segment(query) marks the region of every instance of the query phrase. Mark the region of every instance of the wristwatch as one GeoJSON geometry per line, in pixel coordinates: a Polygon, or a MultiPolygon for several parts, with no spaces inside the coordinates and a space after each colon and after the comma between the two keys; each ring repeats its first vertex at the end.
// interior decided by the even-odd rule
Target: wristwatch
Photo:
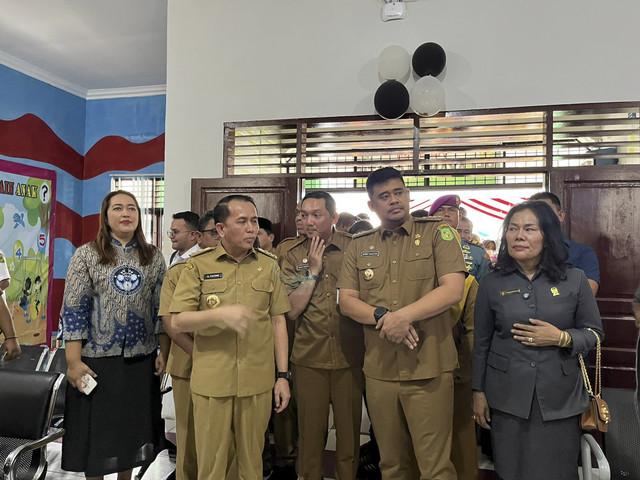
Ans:
{"type": "Polygon", "coordinates": [[[374,311],[374,315],[375,323],[377,324],[382,317],[388,312],[388,309],[384,307],[377,307],[374,311]]]}
{"type": "Polygon", "coordinates": [[[284,372],[277,372],[276,377],[276,379],[281,379],[281,378],[285,379],[289,381],[291,380],[291,371],[288,371],[284,372]]]}

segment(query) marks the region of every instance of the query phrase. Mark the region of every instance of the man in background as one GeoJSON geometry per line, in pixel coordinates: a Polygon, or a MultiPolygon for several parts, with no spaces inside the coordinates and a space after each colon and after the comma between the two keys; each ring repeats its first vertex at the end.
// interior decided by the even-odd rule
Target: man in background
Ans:
{"type": "MultiPolygon", "coordinates": [[[[482,277],[490,270],[489,257],[485,249],[462,238],[461,245],[468,273],[474,276],[479,283],[482,277]]],[[[436,199],[430,208],[429,215],[434,216],[439,216],[455,230],[458,229],[460,221],[460,198],[456,195],[445,195],[436,199]]]]}
{"type": "MultiPolygon", "coordinates": [[[[563,239],[568,248],[569,256],[568,262],[576,268],[582,269],[585,274],[594,295],[598,292],[600,280],[600,276],[598,259],[596,253],[590,246],[570,240],[563,232],[563,239]]],[[[552,209],[562,224],[565,218],[566,213],[561,206],[560,199],[554,194],[550,192],[538,192],[530,197],[530,200],[535,200],[547,203],[552,209]]]]}
{"type": "Polygon", "coordinates": [[[199,249],[197,242],[197,234],[199,219],[198,214],[190,211],[179,212],[173,215],[169,231],[167,232],[174,250],[170,258],[169,265],[186,260],[191,254],[199,249]]]}
{"type": "Polygon", "coordinates": [[[342,315],[339,310],[336,285],[345,252],[352,236],[332,228],[338,218],[334,198],[326,192],[316,191],[306,194],[301,206],[307,236],[288,251],[282,263],[282,276],[292,308],[287,315],[288,320],[297,321],[291,358],[294,387],[296,394],[300,432],[298,466],[298,478],[320,480],[324,469],[324,451],[327,437],[329,410],[332,405],[337,440],[336,449],[336,479],[355,479],[358,464],[363,382],[362,368],[364,348],[362,326],[342,315]]]}
{"type": "Polygon", "coordinates": [[[356,216],[347,212],[343,212],[339,214],[337,222],[335,226],[335,230],[345,233],[347,233],[350,228],[358,219],[356,216]]]}
{"type": "Polygon", "coordinates": [[[272,222],[268,219],[263,217],[258,217],[258,222],[259,226],[258,237],[257,236],[261,248],[271,253],[274,253],[274,246],[273,244],[275,237],[273,230],[272,222]]]}

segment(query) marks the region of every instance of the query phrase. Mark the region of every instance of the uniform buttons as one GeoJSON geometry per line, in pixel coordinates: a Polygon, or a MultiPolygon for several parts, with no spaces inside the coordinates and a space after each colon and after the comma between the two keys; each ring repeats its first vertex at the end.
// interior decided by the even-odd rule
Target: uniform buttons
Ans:
{"type": "Polygon", "coordinates": [[[531,362],[530,365],[532,367],[536,367],[536,363],[535,362],[531,362]]]}
{"type": "Polygon", "coordinates": [[[325,278],[329,278],[329,274],[325,274],[325,278]]]}
{"type": "Polygon", "coordinates": [[[396,264],[397,262],[398,261],[394,260],[393,259],[392,264],[396,264]]]}
{"type": "Polygon", "coordinates": [[[397,281],[398,280],[394,279],[392,281],[393,284],[397,283],[397,281]]]}
{"type": "Polygon", "coordinates": [[[536,306],[534,305],[536,304],[532,303],[528,305],[529,308],[533,308],[536,306]]]}
{"type": "Polygon", "coordinates": [[[330,293],[326,293],[326,296],[329,297],[332,295],[330,293]]]}
{"type": "Polygon", "coordinates": [[[326,260],[327,258],[326,254],[324,257],[323,255],[323,260],[326,260]]]}
{"type": "Polygon", "coordinates": [[[534,287],[530,284],[526,287],[530,290],[534,289],[532,288],[534,287]]]}
{"type": "Polygon", "coordinates": [[[243,283],[240,281],[238,281],[237,284],[240,285],[243,283]]]}
{"type": "Polygon", "coordinates": [[[393,305],[397,305],[398,301],[397,300],[393,300],[392,303],[393,305]]]}
{"type": "Polygon", "coordinates": [[[393,241],[392,243],[393,245],[397,245],[397,241],[393,241]]]}
{"type": "Polygon", "coordinates": [[[416,254],[415,252],[415,255],[416,257],[420,255],[421,254],[417,252],[416,254]]]}
{"type": "MultiPolygon", "coordinates": [[[[239,342],[240,340],[240,343],[242,343],[244,342],[244,338],[240,338],[239,342]]],[[[239,363],[241,363],[240,361],[239,363]]]]}
{"type": "Polygon", "coordinates": [[[370,267],[371,265],[371,263],[367,263],[367,266],[370,267]]]}

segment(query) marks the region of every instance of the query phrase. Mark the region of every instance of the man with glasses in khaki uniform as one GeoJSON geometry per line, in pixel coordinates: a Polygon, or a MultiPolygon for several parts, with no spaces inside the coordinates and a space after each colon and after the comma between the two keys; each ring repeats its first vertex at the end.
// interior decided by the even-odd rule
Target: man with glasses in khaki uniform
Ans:
{"type": "MultiPolygon", "coordinates": [[[[172,389],[175,407],[177,454],[176,455],[176,480],[197,480],[197,463],[194,431],[193,408],[189,383],[191,374],[192,362],[193,338],[191,334],[180,332],[172,328],[171,321],[170,307],[177,282],[187,262],[183,261],[172,264],[167,271],[162,287],[159,313],[162,317],[163,325],[166,332],[172,340],[166,371],[172,378],[172,389]]],[[[215,226],[213,210],[205,212],[199,219],[197,237],[199,249],[212,248],[218,245],[220,237],[215,226]]]]}
{"type": "Polygon", "coordinates": [[[453,371],[457,365],[457,353],[452,334],[449,309],[463,298],[466,268],[460,247],[450,226],[435,218],[413,218],[409,211],[409,192],[399,171],[388,167],[374,171],[367,179],[369,206],[380,218],[382,226],[355,237],[348,248],[338,284],[341,312],[364,325],[365,343],[364,369],[369,411],[380,450],[380,468],[384,480],[416,479],[456,480],[456,471],[450,459],[453,406],[453,371]]]}
{"type": "Polygon", "coordinates": [[[293,384],[298,406],[299,443],[298,462],[298,477],[307,480],[321,480],[323,476],[323,461],[328,428],[329,408],[333,406],[333,416],[336,429],[336,479],[355,480],[358,464],[363,382],[362,364],[364,348],[362,326],[343,316],[338,308],[336,283],[351,236],[333,229],[338,217],[334,199],[327,192],[315,191],[306,195],[301,202],[302,221],[307,235],[288,251],[282,263],[283,278],[292,308],[287,315],[288,320],[297,320],[291,359],[293,366],[293,384]]]}
{"type": "Polygon", "coordinates": [[[238,478],[262,478],[262,448],[272,403],[271,390],[276,413],[285,408],[289,399],[287,335],[284,314],[291,309],[280,278],[280,270],[274,258],[266,252],[252,248],[258,232],[257,212],[253,199],[243,195],[232,195],[222,199],[214,209],[215,224],[222,241],[216,248],[195,253],[189,258],[177,284],[171,305],[172,325],[181,331],[195,331],[191,381],[199,480],[219,480],[226,477],[229,448],[235,444],[237,458],[238,478]]]}

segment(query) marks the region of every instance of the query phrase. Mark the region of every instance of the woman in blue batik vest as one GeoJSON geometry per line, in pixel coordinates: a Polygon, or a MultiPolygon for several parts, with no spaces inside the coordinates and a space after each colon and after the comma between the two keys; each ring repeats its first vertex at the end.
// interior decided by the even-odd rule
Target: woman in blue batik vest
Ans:
{"type": "Polygon", "coordinates": [[[164,428],[161,418],[161,401],[158,375],[164,372],[165,364],[163,356],[156,355],[161,328],[157,315],[161,283],[166,269],[161,252],[146,241],[140,225],[140,209],[136,199],[130,192],[116,191],[108,194],[102,202],[99,231],[96,239],[78,248],[69,265],[61,314],[68,366],[68,381],[65,410],[65,432],[62,451],[62,469],[83,472],[88,479],[98,479],[107,474],[117,472],[119,480],[130,480],[133,468],[153,460],[163,447],[164,428]],[[90,393],[86,393],[93,380],[97,383],[90,393]]]}

